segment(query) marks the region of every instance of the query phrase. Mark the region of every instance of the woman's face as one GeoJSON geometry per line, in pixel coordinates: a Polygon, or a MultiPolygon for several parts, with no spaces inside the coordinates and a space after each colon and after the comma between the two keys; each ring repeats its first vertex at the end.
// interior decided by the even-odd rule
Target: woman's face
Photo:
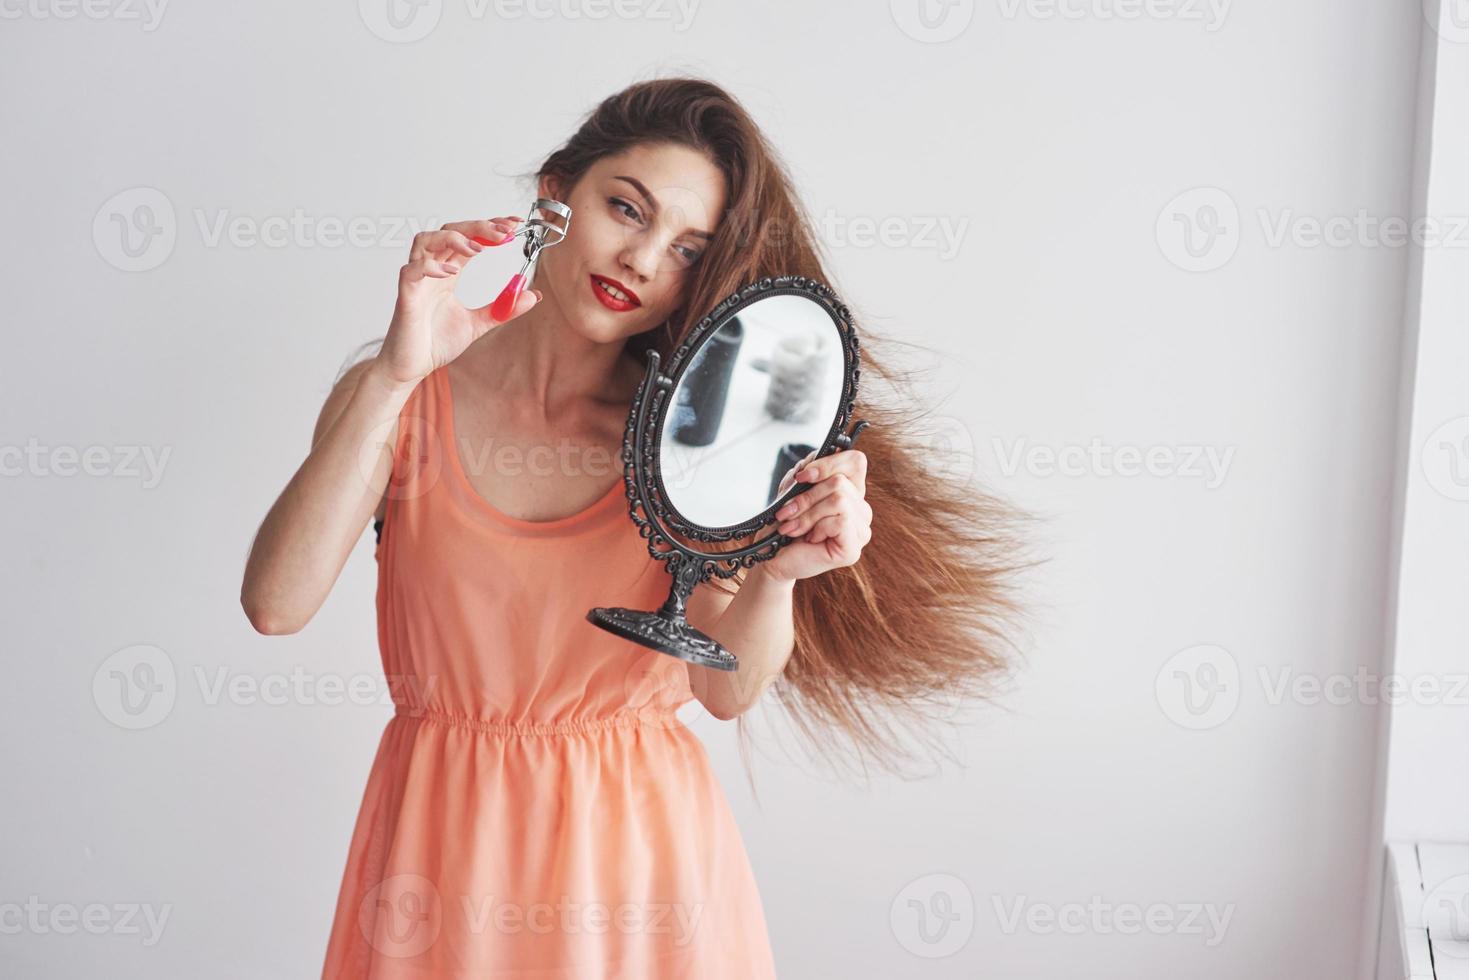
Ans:
{"type": "Polygon", "coordinates": [[[558,197],[556,184],[542,180],[539,193],[570,205],[573,213],[567,238],[543,254],[534,285],[556,307],[572,329],[596,342],[611,343],[659,326],[678,308],[686,286],[709,244],[725,205],[724,176],[709,158],[696,150],[670,144],[640,145],[595,162],[566,197],[558,197]],[[608,292],[608,287],[623,293],[621,298],[608,292]]]}

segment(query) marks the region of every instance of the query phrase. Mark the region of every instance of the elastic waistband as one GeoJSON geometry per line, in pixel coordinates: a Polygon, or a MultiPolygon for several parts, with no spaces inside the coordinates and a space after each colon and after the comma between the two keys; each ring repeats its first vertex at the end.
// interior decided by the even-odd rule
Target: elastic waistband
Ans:
{"type": "Polygon", "coordinates": [[[501,719],[479,718],[438,708],[408,706],[400,704],[395,707],[395,717],[472,730],[487,734],[507,736],[525,736],[566,735],[618,729],[642,728],[686,728],[673,713],[643,713],[628,711],[604,717],[572,720],[553,723],[518,722],[501,719]]]}

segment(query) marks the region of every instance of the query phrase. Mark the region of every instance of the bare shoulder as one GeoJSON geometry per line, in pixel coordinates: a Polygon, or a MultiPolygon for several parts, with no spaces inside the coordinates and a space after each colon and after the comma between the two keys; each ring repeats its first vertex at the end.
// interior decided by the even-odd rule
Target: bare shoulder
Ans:
{"type": "MultiPolygon", "coordinates": [[[[371,357],[351,365],[337,381],[327,396],[317,419],[312,438],[313,449],[346,408],[361,379],[373,362],[371,357]]],[[[379,503],[375,511],[375,517],[380,519],[384,516],[386,501],[386,496],[379,503]]]]}

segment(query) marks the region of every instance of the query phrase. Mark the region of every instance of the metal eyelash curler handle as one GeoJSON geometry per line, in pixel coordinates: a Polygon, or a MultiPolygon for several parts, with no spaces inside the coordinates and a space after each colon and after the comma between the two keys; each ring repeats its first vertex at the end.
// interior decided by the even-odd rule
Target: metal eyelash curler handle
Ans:
{"type": "Polygon", "coordinates": [[[569,231],[572,209],[563,203],[551,199],[539,198],[533,203],[525,221],[511,234],[511,238],[523,232],[526,236],[524,251],[527,260],[519,273],[512,277],[491,306],[490,311],[492,318],[500,323],[510,318],[520,295],[529,286],[542,250],[562,242],[569,231]],[[560,224],[555,223],[555,218],[561,218],[560,224]]]}

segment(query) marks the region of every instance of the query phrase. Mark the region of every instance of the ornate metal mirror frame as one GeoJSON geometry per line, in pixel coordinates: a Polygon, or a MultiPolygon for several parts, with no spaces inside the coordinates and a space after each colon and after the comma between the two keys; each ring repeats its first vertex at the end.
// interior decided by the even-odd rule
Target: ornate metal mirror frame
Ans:
{"type": "Polygon", "coordinates": [[[661,372],[658,352],[649,350],[647,371],[637,390],[626,426],[622,456],[629,511],[653,558],[663,562],[672,579],[668,598],[656,612],[597,606],[586,617],[597,626],[642,645],[694,663],[729,671],[738,669],[738,658],[708,636],[686,622],[686,602],[696,586],[714,576],[727,578],[773,556],[793,538],[776,532],[730,551],[703,551],[679,539],[678,534],[695,542],[725,542],[750,536],[775,522],[774,514],[787,500],[811,487],[808,483],[796,483],[757,514],[739,524],[710,528],[686,519],[672,503],[664,483],[659,453],[669,400],[700,349],[732,317],[758,300],[779,295],[800,295],[817,303],[830,315],[841,339],[844,361],[844,379],[835,417],[817,454],[818,458],[851,447],[868,422],[859,420],[848,433],[859,376],[859,343],[848,308],[822,283],[803,277],[784,276],[761,279],[733,292],[700,321],[671,357],[667,373],[661,372]]]}

